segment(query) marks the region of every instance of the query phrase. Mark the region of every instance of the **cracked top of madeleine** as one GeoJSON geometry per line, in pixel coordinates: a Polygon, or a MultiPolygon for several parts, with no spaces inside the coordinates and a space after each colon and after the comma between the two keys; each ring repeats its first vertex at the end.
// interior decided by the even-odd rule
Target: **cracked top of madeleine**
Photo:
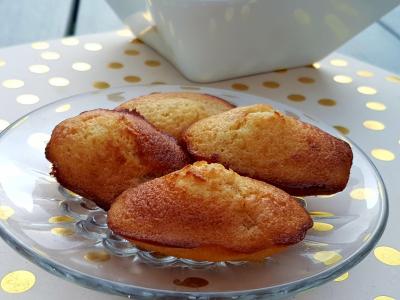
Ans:
{"type": "Polygon", "coordinates": [[[112,205],[108,213],[108,225],[112,231],[130,240],[144,243],[140,245],[154,245],[179,248],[192,249],[201,248],[204,252],[208,249],[220,249],[227,250],[231,253],[243,253],[250,254],[270,248],[295,244],[303,239],[308,229],[312,227],[313,222],[307,212],[295,199],[285,192],[271,185],[246,177],[241,176],[231,170],[226,169],[220,164],[209,164],[203,161],[189,165],[180,170],[129,189],[122,193],[112,205]]]}

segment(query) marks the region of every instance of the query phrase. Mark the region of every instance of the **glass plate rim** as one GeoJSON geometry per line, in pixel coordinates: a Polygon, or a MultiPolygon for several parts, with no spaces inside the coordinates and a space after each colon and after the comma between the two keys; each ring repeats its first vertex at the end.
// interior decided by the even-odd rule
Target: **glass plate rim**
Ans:
{"type": "MultiPolygon", "coordinates": [[[[117,282],[92,276],[65,266],[37,253],[32,250],[6,229],[4,222],[0,222],[0,237],[12,248],[21,255],[30,261],[48,272],[61,278],[85,287],[111,294],[126,296],[128,295],[155,296],[179,296],[183,297],[187,296],[202,297],[234,297],[251,295],[278,296],[289,296],[294,293],[298,293],[320,285],[338,277],[348,270],[359,263],[369,254],[380,239],[386,227],[389,211],[389,203],[385,184],[379,171],[373,162],[360,147],[349,138],[339,134],[337,135],[348,142],[360,152],[363,157],[371,166],[376,176],[382,200],[382,209],[379,216],[379,224],[371,234],[371,238],[361,247],[346,259],[340,262],[335,266],[309,277],[287,283],[264,288],[227,292],[184,292],[142,287],[117,282]]],[[[120,86],[111,88],[104,91],[91,91],[72,95],[52,102],[37,108],[19,118],[3,130],[0,134],[0,140],[8,132],[12,130],[13,126],[25,118],[45,108],[72,98],[93,94],[100,94],[121,89],[129,89],[160,86],[185,90],[182,85],[165,85],[144,84],[132,86],[120,86]]],[[[184,85],[184,87],[223,91],[242,96],[249,96],[245,93],[218,88],[191,85],[184,85]]],[[[293,110],[305,114],[300,110],[284,103],[278,104],[289,107],[293,110]]],[[[277,102],[264,96],[252,95],[261,98],[267,99],[272,102],[277,102]]],[[[318,122],[321,122],[319,118],[315,118],[307,113],[307,116],[318,122]]]]}

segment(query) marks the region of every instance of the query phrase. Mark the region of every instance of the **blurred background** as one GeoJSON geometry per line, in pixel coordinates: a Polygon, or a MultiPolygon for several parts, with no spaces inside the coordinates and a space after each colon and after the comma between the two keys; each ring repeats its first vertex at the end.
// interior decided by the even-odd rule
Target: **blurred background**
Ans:
{"type": "MultiPolygon", "coordinates": [[[[23,43],[59,38],[64,36],[90,34],[94,33],[121,29],[124,25],[104,0],[17,0],[0,0],[0,47],[5,47],[23,43]]],[[[345,44],[338,50],[339,52],[373,64],[396,73],[400,73],[400,6],[399,6],[345,44]]]]}

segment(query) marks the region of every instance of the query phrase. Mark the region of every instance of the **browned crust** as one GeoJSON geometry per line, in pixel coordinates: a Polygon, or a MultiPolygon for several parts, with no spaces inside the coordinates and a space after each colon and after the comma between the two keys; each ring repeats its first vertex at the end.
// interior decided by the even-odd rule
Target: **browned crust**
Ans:
{"type": "MultiPolygon", "coordinates": [[[[240,168],[236,167],[236,161],[228,161],[223,159],[219,153],[205,153],[201,151],[196,151],[196,145],[189,136],[188,133],[202,121],[196,122],[186,129],[182,136],[182,141],[190,155],[197,160],[204,160],[208,162],[215,162],[222,163],[225,167],[230,168],[242,175],[251,177],[271,184],[282,189],[292,195],[297,196],[322,195],[336,193],[342,191],[346,186],[348,182],[353,158],[353,154],[350,145],[346,142],[331,135],[312,125],[296,120],[299,130],[307,130],[312,132],[312,136],[307,137],[308,147],[283,162],[281,166],[276,166],[276,168],[284,168],[289,164],[304,164],[304,162],[316,162],[314,166],[318,164],[320,169],[328,169],[333,168],[331,177],[327,180],[323,178],[320,180],[310,180],[307,173],[314,170],[308,169],[304,169],[304,180],[291,181],[289,173],[284,177],[274,177],[269,170],[254,169],[249,172],[240,168]],[[331,152],[321,153],[321,144],[327,144],[331,146],[331,152]]],[[[292,118],[278,113],[279,119],[292,118]]],[[[277,136],[276,139],[282,139],[285,137],[277,136]]],[[[244,159],[238,156],[237,160],[244,159]]],[[[254,153],[256,157],[260,153],[254,153]]],[[[297,168],[301,172],[301,166],[297,168]]],[[[225,114],[230,112],[226,112],[219,115],[225,114]]]]}
{"type": "Polygon", "coordinates": [[[212,100],[221,104],[225,106],[229,109],[235,108],[237,106],[222,98],[209,94],[205,93],[187,92],[165,92],[161,93],[155,92],[157,93],[153,93],[146,95],[140,96],[123,103],[114,109],[117,110],[122,110],[126,109],[126,105],[133,101],[151,101],[155,99],[167,100],[173,97],[178,97],[198,101],[203,101],[212,100]]]}
{"type": "Polygon", "coordinates": [[[209,186],[207,175],[193,171],[191,164],[183,169],[145,183],[135,188],[129,189],[120,195],[112,206],[108,214],[108,226],[114,232],[126,238],[155,246],[175,248],[190,249],[207,247],[212,248],[218,247],[239,254],[250,254],[270,248],[287,246],[297,243],[303,239],[307,230],[313,226],[312,220],[306,211],[292,197],[281,190],[265,183],[248,178],[245,179],[251,191],[248,197],[255,197],[255,201],[225,199],[221,199],[220,189],[224,189],[223,184],[215,188],[214,192],[202,198],[198,198],[185,189],[176,185],[182,174],[186,178],[190,178],[192,185],[209,186]]]}
{"type": "Polygon", "coordinates": [[[135,131],[140,158],[147,164],[151,166],[155,176],[159,176],[159,174],[166,174],[177,170],[187,164],[191,161],[189,157],[183,149],[179,147],[175,138],[167,134],[162,132],[145,120],[146,119],[136,111],[121,111],[120,113],[131,116],[136,120],[135,124],[137,127],[135,131]],[[166,151],[172,147],[175,151],[166,151]]]}
{"type": "MultiPolygon", "coordinates": [[[[140,183],[147,180],[163,175],[176,170],[189,163],[189,157],[177,144],[175,139],[160,132],[156,129],[137,113],[133,112],[119,112],[111,110],[101,109],[84,112],[77,116],[66,120],[57,125],[54,129],[50,140],[45,149],[45,156],[53,165],[51,174],[56,177],[57,181],[66,188],[88,199],[92,200],[101,207],[107,210],[115,197],[119,195],[122,191],[131,186],[132,182],[140,183]],[[78,120],[88,118],[93,118],[100,115],[108,115],[119,118],[121,128],[127,136],[132,137],[132,142],[137,141],[138,149],[138,156],[141,162],[148,170],[144,177],[136,178],[121,178],[120,182],[114,183],[106,182],[96,182],[97,178],[93,178],[93,184],[89,183],[89,174],[82,172],[81,176],[87,178],[78,178],[72,174],[68,173],[59,163],[60,155],[59,151],[56,152],[57,144],[62,143],[65,136],[63,130],[68,123],[78,120]],[[81,182],[86,181],[86,185],[81,182]]],[[[104,149],[97,149],[100,151],[113,151],[114,153],[118,150],[111,146],[104,149]]],[[[115,168],[115,173],[118,174],[120,166],[117,162],[115,168]]],[[[98,173],[102,172],[100,163],[98,173]]],[[[72,160],[70,164],[75,164],[72,160]]],[[[78,127],[73,130],[79,130],[78,127]]]]}

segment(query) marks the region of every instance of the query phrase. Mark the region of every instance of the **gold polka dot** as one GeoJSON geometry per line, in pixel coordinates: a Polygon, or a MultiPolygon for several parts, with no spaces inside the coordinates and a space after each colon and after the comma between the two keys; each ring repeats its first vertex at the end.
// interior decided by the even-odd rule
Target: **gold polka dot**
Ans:
{"type": "Polygon", "coordinates": [[[321,65],[320,63],[314,63],[312,64],[313,68],[318,69],[320,69],[321,65]]]}
{"type": "Polygon", "coordinates": [[[366,105],[366,107],[372,110],[378,111],[382,111],[386,110],[386,107],[384,103],[378,102],[367,102],[366,105]]]}
{"type": "Polygon", "coordinates": [[[373,77],[374,75],[374,73],[370,71],[364,70],[360,70],[356,72],[357,75],[361,77],[373,77]]]}
{"type": "Polygon", "coordinates": [[[76,70],[77,71],[87,71],[91,69],[92,67],[89,63],[83,62],[76,62],[72,64],[72,69],[76,70]]]}
{"type": "Polygon", "coordinates": [[[0,67],[2,67],[6,65],[6,62],[4,60],[0,59],[0,67]]]}
{"type": "Polygon", "coordinates": [[[32,43],[31,46],[33,49],[40,50],[44,50],[49,48],[49,44],[46,42],[34,42],[36,43],[32,43]]]}
{"type": "Polygon", "coordinates": [[[70,223],[75,221],[76,220],[72,217],[66,215],[63,215],[59,216],[54,216],[49,218],[48,221],[48,222],[52,224],[63,223],[70,223]]]}
{"type": "Polygon", "coordinates": [[[328,266],[336,263],[342,259],[342,256],[338,253],[335,251],[319,251],[314,254],[313,257],[316,260],[323,263],[328,266]]]}
{"type": "Polygon", "coordinates": [[[319,211],[309,211],[310,215],[317,217],[330,217],[334,216],[334,214],[329,212],[319,211]]]}
{"type": "Polygon", "coordinates": [[[196,86],[180,86],[181,89],[190,90],[201,90],[201,88],[196,86]]]}
{"type": "Polygon", "coordinates": [[[328,98],[323,98],[318,100],[318,103],[323,106],[334,106],[336,105],[336,101],[332,99],[328,98]]]}
{"type": "Polygon", "coordinates": [[[56,227],[51,229],[51,233],[58,236],[70,236],[74,234],[74,230],[70,228],[56,227]]]}
{"type": "Polygon", "coordinates": [[[330,61],[330,64],[337,67],[344,67],[348,65],[348,62],[342,59],[334,59],[330,61]]]}
{"type": "Polygon", "coordinates": [[[378,91],[374,88],[367,86],[361,86],[357,88],[357,91],[362,94],[369,95],[375,95],[377,92],[378,91]]]}
{"type": "Polygon", "coordinates": [[[130,29],[126,28],[127,29],[118,30],[117,33],[116,31],[117,35],[125,37],[131,37],[133,35],[130,29]]]}
{"type": "Polygon", "coordinates": [[[278,73],[286,73],[287,71],[287,69],[285,68],[281,69],[278,69],[273,71],[273,72],[278,73]]]}
{"type": "Polygon", "coordinates": [[[61,41],[62,44],[66,46],[75,46],[79,44],[79,40],[77,38],[71,37],[67,37],[69,38],[63,38],[61,41]]]}
{"type": "Polygon", "coordinates": [[[378,121],[372,120],[367,120],[363,122],[363,126],[368,129],[378,131],[384,130],[385,126],[384,124],[378,121]]]}
{"type": "Polygon", "coordinates": [[[337,194],[331,194],[329,195],[320,195],[317,197],[322,198],[331,198],[335,196],[337,194]]]}
{"type": "Polygon", "coordinates": [[[338,83],[347,84],[352,82],[352,78],[350,76],[342,75],[335,75],[333,78],[334,81],[338,83]]]}
{"type": "Polygon", "coordinates": [[[332,230],[334,227],[334,226],[328,223],[318,222],[314,222],[312,229],[316,231],[320,231],[323,232],[332,230]]]}
{"type": "Polygon", "coordinates": [[[332,127],[336,128],[335,129],[344,135],[346,135],[351,131],[346,127],[338,125],[336,125],[332,127]]]}
{"type": "Polygon", "coordinates": [[[373,299],[375,300],[397,300],[394,298],[389,296],[383,295],[379,296],[378,296],[373,299]]]}
{"type": "Polygon", "coordinates": [[[133,44],[144,44],[143,41],[137,38],[135,38],[130,42],[133,44]]]}
{"type": "Polygon", "coordinates": [[[129,50],[125,50],[124,52],[126,55],[133,56],[139,55],[140,52],[138,50],[132,49],[127,49],[129,50]]]}
{"type": "Polygon", "coordinates": [[[298,78],[298,81],[304,84],[311,84],[315,82],[315,79],[308,77],[302,77],[298,78]]]}
{"type": "Polygon", "coordinates": [[[335,279],[333,280],[336,282],[340,282],[348,279],[349,275],[349,273],[347,272],[343,274],[335,279]]]}
{"type": "Polygon", "coordinates": [[[71,105],[69,104],[66,104],[62,105],[56,108],[55,111],[59,113],[68,111],[69,109],[70,111],[71,105]]]}
{"type": "Polygon", "coordinates": [[[244,91],[249,89],[248,85],[240,83],[235,83],[231,85],[232,89],[238,90],[240,91],[244,91]]]}
{"type": "Polygon", "coordinates": [[[16,99],[17,102],[21,104],[25,104],[28,105],[37,103],[40,100],[38,96],[31,94],[21,94],[23,95],[19,95],[16,99]]]}
{"type": "Polygon", "coordinates": [[[112,62],[108,64],[108,68],[115,69],[120,69],[124,67],[125,66],[121,63],[117,62],[112,62]]]}
{"type": "Polygon", "coordinates": [[[375,194],[373,190],[370,188],[355,188],[357,189],[353,189],[350,193],[351,198],[355,199],[356,200],[365,200],[373,198],[375,194]]]}
{"type": "Polygon", "coordinates": [[[4,80],[2,83],[3,87],[13,89],[19,88],[23,86],[24,86],[24,82],[22,80],[16,79],[7,79],[9,80],[4,80]]]}
{"type": "Polygon", "coordinates": [[[14,209],[8,206],[2,205],[0,205],[0,220],[6,220],[10,217],[15,213],[14,209]]]}
{"type": "Polygon", "coordinates": [[[8,127],[10,124],[8,121],[1,119],[0,120],[0,131],[1,131],[8,127]]]}
{"type": "Polygon", "coordinates": [[[150,67],[155,67],[160,66],[161,63],[159,61],[155,60],[146,60],[145,62],[145,66],[146,65],[150,67]]]}
{"type": "Polygon", "coordinates": [[[35,283],[36,279],[34,274],[28,271],[23,270],[20,270],[9,273],[2,278],[1,283],[1,287],[5,292],[10,293],[22,293],[27,291],[33,287],[35,283]]]}
{"type": "Polygon", "coordinates": [[[155,81],[151,83],[153,85],[157,85],[162,84],[160,85],[165,84],[167,84],[165,82],[161,81],[155,81]]]}
{"type": "Polygon", "coordinates": [[[267,88],[276,89],[274,88],[279,88],[280,86],[281,85],[277,82],[273,81],[264,81],[262,85],[267,88]]]}
{"type": "Polygon", "coordinates": [[[400,251],[391,247],[385,246],[379,246],[374,249],[374,254],[377,259],[383,263],[388,265],[395,266],[399,266],[400,264],[400,251]]]}
{"type": "Polygon", "coordinates": [[[390,82],[395,83],[400,83],[400,77],[395,75],[390,75],[392,76],[387,76],[385,79],[390,82]]]}
{"type": "Polygon", "coordinates": [[[372,234],[368,233],[364,236],[363,241],[365,242],[369,240],[371,236],[371,235],[372,234]]]}
{"type": "Polygon", "coordinates": [[[111,101],[115,101],[117,102],[125,100],[125,99],[122,95],[125,93],[121,92],[117,92],[115,93],[107,94],[107,99],[111,101]]]}
{"type": "Polygon", "coordinates": [[[103,48],[101,44],[99,43],[85,43],[84,45],[84,49],[88,50],[89,51],[98,51],[102,49],[103,48]]]}
{"type": "Polygon", "coordinates": [[[75,193],[68,189],[64,188],[63,187],[64,192],[65,192],[69,195],[75,198],[80,197],[79,195],[75,193]]]}
{"type": "Polygon", "coordinates": [[[105,251],[89,251],[84,255],[84,259],[91,262],[103,262],[107,261],[112,257],[105,251]]]}
{"type": "Polygon", "coordinates": [[[46,133],[42,133],[38,132],[39,133],[34,133],[29,136],[27,141],[29,145],[33,148],[40,150],[44,150],[45,147],[50,139],[50,135],[46,133]]]}
{"type": "Polygon", "coordinates": [[[124,77],[124,80],[130,83],[136,83],[141,81],[141,78],[137,76],[135,76],[131,75],[133,76],[128,76],[124,77]]]}
{"type": "Polygon", "coordinates": [[[42,58],[46,60],[56,60],[60,58],[61,56],[58,52],[52,51],[46,51],[41,53],[41,58],[42,58]]]}
{"type": "Polygon", "coordinates": [[[300,94],[291,94],[287,96],[288,99],[292,101],[298,102],[302,102],[302,101],[306,100],[306,97],[300,94]]]}
{"type": "Polygon", "coordinates": [[[386,161],[391,161],[395,159],[395,155],[391,151],[384,149],[380,148],[376,148],[371,151],[372,156],[379,160],[386,161]]]}
{"type": "Polygon", "coordinates": [[[68,79],[61,77],[53,77],[48,80],[48,82],[49,84],[56,87],[61,87],[68,86],[70,83],[68,79]]]}
{"type": "Polygon", "coordinates": [[[39,74],[43,74],[49,72],[50,68],[46,65],[43,65],[39,64],[37,65],[33,65],[29,66],[29,71],[33,73],[39,74]]]}
{"type": "Polygon", "coordinates": [[[102,81],[96,81],[93,83],[93,87],[97,88],[98,89],[106,89],[110,87],[110,84],[106,82],[102,81]]]}

